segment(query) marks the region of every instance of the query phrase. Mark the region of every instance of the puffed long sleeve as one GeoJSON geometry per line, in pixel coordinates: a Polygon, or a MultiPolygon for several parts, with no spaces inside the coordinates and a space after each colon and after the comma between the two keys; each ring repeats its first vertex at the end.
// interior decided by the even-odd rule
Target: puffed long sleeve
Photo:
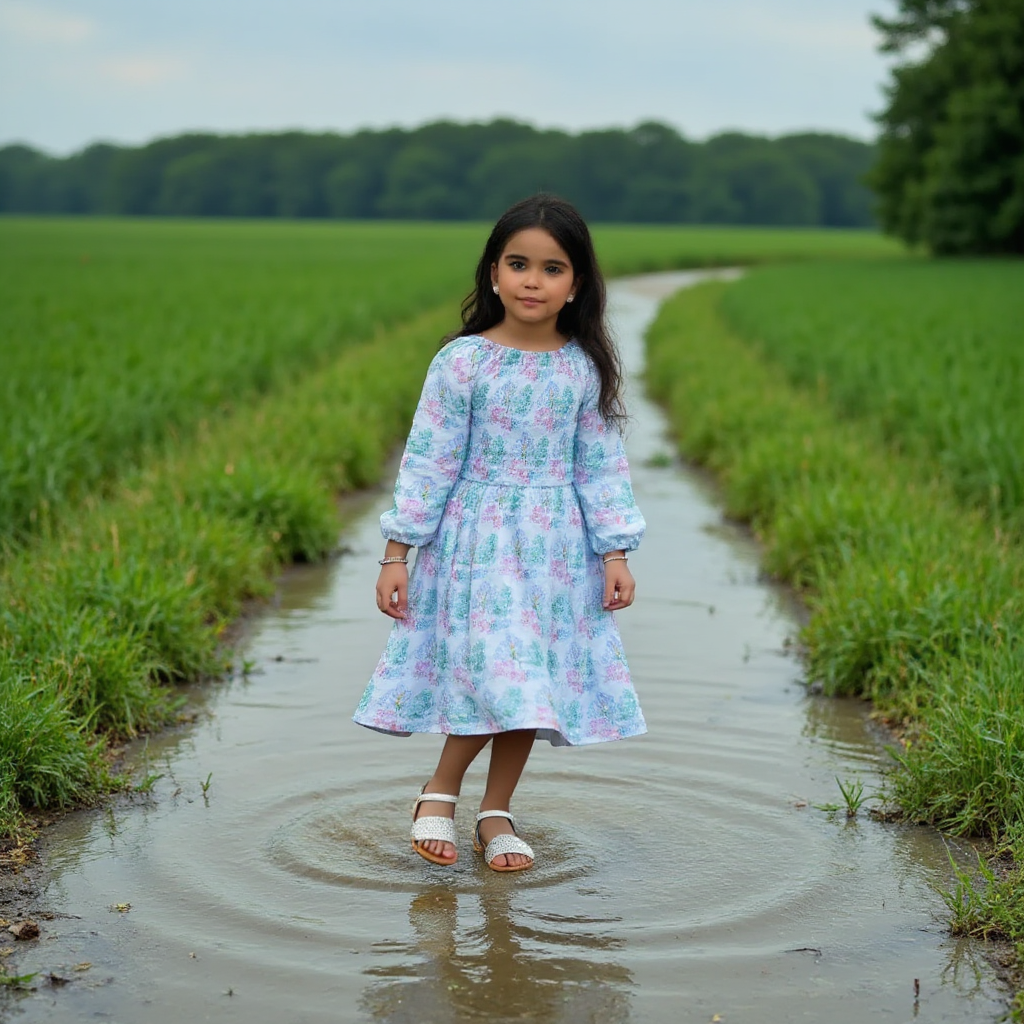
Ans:
{"type": "Polygon", "coordinates": [[[476,365],[473,350],[457,341],[449,344],[436,355],[430,365],[401,462],[394,493],[393,508],[381,516],[381,531],[384,538],[419,547],[428,544],[436,532],[449,494],[461,471],[466,455],[470,424],[473,382],[476,365]]]}
{"type": "Polygon", "coordinates": [[[595,368],[588,384],[578,416],[574,453],[574,485],[579,498],[590,544],[595,553],[602,554],[615,550],[633,550],[638,547],[647,525],[636,504],[631,484],[628,465],[621,435],[616,427],[607,423],[598,407],[600,381],[595,368]]]}

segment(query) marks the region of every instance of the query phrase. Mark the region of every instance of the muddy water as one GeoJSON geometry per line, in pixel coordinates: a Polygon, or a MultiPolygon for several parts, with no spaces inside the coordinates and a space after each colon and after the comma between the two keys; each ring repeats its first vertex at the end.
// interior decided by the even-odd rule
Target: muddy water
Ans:
{"type": "MultiPolygon", "coordinates": [[[[463,840],[455,869],[434,868],[410,853],[406,836],[410,803],[439,749],[435,738],[393,739],[354,727],[348,717],[384,642],[388,625],[371,601],[380,541],[375,517],[390,499],[384,491],[346,535],[350,553],[328,567],[292,572],[245,644],[256,671],[210,693],[208,714],[187,731],[148,746],[149,771],[163,775],[134,806],[69,818],[54,844],[49,901],[62,913],[35,950],[19,955],[18,970],[54,970],[75,980],[20,1002],[23,1019],[46,1021],[432,1022],[527,1020],[541,1022],[737,1022],[994,1021],[1002,1009],[1001,993],[977,952],[945,937],[933,884],[949,878],[945,849],[934,833],[831,814],[816,807],[840,800],[835,775],[876,786],[880,751],[857,705],[806,696],[785,645],[798,615],[784,594],[759,581],[753,542],[723,522],[704,483],[668,460],[663,419],[634,389],[630,449],[637,495],[650,524],[647,540],[632,562],[642,595],[620,622],[650,729],[648,737],[577,750],[538,746],[516,800],[522,828],[538,853],[536,869],[518,877],[490,873],[474,858],[469,841],[474,797],[482,790],[482,769],[472,771],[457,818],[463,840]]],[[[634,374],[642,362],[641,334],[660,298],[694,275],[663,275],[614,285],[614,308],[625,356],[634,374]]]]}

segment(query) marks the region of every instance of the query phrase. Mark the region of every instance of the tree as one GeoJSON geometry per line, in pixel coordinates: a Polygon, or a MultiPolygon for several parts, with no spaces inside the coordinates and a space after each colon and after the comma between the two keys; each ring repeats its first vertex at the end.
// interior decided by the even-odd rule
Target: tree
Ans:
{"type": "Polygon", "coordinates": [[[25,145],[15,144],[0,149],[0,211],[21,213],[45,210],[44,198],[40,193],[39,182],[43,180],[47,173],[48,158],[41,153],[25,145]]]}
{"type": "Polygon", "coordinates": [[[565,161],[566,145],[536,139],[489,147],[469,171],[469,181],[476,199],[474,207],[486,219],[493,219],[517,201],[539,191],[550,191],[567,194],[571,189],[571,182],[566,180],[565,161]]]}
{"type": "Polygon", "coordinates": [[[777,143],[767,139],[731,132],[712,138],[706,143],[694,182],[694,215],[700,222],[724,222],[784,226],[821,224],[820,196],[818,187],[812,176],[777,143]]]}
{"type": "Polygon", "coordinates": [[[875,148],[850,139],[816,133],[804,133],[780,138],[777,142],[778,148],[789,156],[816,183],[820,196],[820,223],[836,227],[856,227],[871,223],[873,196],[862,180],[876,159],[875,148]]]}
{"type": "Polygon", "coordinates": [[[1024,254],[1024,0],[900,0],[898,15],[891,20],[877,17],[873,21],[883,35],[882,51],[900,57],[887,90],[888,106],[877,118],[882,127],[878,161],[868,179],[878,195],[882,227],[911,243],[923,243],[937,254],[1005,253],[1024,254]]]}

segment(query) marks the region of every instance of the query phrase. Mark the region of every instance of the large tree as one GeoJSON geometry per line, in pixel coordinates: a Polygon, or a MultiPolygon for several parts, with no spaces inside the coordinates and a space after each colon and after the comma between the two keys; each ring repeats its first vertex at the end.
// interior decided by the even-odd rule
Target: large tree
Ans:
{"type": "Polygon", "coordinates": [[[1024,254],[1024,0],[899,0],[897,15],[891,19],[876,17],[873,22],[883,35],[882,51],[898,57],[887,92],[889,106],[877,117],[882,127],[878,161],[868,179],[880,197],[879,213],[884,228],[912,243],[923,243],[938,254],[1005,253],[1024,254]]]}

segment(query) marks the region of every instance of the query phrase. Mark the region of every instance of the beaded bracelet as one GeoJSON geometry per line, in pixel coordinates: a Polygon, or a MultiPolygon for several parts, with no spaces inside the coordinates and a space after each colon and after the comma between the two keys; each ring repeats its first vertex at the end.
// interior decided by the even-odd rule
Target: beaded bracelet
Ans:
{"type": "Polygon", "coordinates": [[[404,556],[390,556],[378,560],[378,564],[382,566],[395,563],[408,564],[408,558],[404,556]]]}
{"type": "Polygon", "coordinates": [[[613,555],[611,556],[607,556],[602,559],[603,564],[606,564],[612,561],[620,560],[624,561],[628,561],[628,557],[625,555],[613,555]]]}

